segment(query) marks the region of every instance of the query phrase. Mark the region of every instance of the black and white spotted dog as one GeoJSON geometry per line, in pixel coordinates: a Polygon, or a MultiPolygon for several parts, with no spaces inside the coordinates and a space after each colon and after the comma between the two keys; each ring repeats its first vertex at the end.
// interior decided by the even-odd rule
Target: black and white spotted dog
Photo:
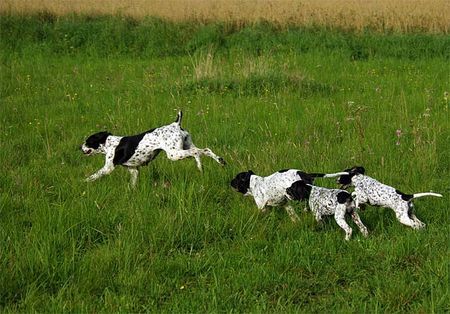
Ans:
{"type": "Polygon", "coordinates": [[[162,149],[170,160],[178,160],[190,157],[195,159],[198,168],[201,172],[202,167],[200,156],[205,155],[212,158],[220,164],[224,165],[225,163],[223,159],[215,154],[208,148],[201,149],[196,147],[193,143],[190,134],[181,128],[182,111],[178,112],[176,121],[168,125],[153,129],[137,135],[129,136],[115,136],[108,132],[100,132],[89,136],[81,147],[84,154],[89,155],[100,153],[106,155],[105,164],[101,169],[87,178],[86,181],[93,181],[112,172],[116,166],[121,165],[127,167],[131,175],[131,185],[135,187],[137,180],[139,167],[146,165],[156,157],[162,149]]]}
{"type": "Polygon", "coordinates": [[[352,234],[352,228],[347,223],[345,219],[346,215],[351,215],[352,219],[358,227],[361,232],[364,236],[368,235],[367,229],[362,222],[358,214],[356,205],[350,193],[346,191],[338,189],[330,189],[316,186],[309,184],[307,180],[301,180],[293,183],[286,191],[290,199],[302,201],[300,200],[308,199],[309,206],[315,217],[318,222],[322,222],[322,216],[333,215],[337,224],[345,231],[345,240],[349,240],[352,234]]]}
{"type": "Polygon", "coordinates": [[[425,224],[418,219],[413,212],[414,208],[412,201],[413,199],[425,196],[443,197],[439,194],[430,192],[422,193],[406,194],[390,186],[384,184],[366,175],[364,167],[354,167],[344,171],[350,173],[347,175],[340,176],[337,181],[345,189],[350,186],[354,186],[354,191],[352,194],[355,199],[356,205],[358,207],[365,206],[365,204],[390,208],[394,210],[397,220],[401,223],[416,229],[425,227],[425,224]]]}
{"type": "Polygon", "coordinates": [[[231,182],[231,186],[237,191],[247,196],[249,195],[253,196],[257,206],[262,212],[266,211],[268,206],[284,206],[292,221],[296,221],[299,219],[294,210],[290,205],[286,204],[289,198],[285,190],[295,182],[301,180],[305,180],[309,183],[313,182],[314,178],[319,177],[323,177],[327,178],[334,177],[349,173],[341,172],[332,174],[312,173],[308,174],[304,172],[294,169],[284,169],[266,177],[258,176],[251,170],[237,174],[235,178],[231,182]]]}

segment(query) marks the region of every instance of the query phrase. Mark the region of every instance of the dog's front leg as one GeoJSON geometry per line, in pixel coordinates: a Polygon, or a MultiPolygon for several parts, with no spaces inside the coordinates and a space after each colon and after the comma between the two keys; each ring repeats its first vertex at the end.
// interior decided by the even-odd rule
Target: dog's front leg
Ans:
{"type": "Polygon", "coordinates": [[[107,162],[100,170],[85,179],[86,182],[91,182],[96,180],[105,175],[107,175],[111,173],[114,169],[114,164],[111,162],[107,162]]]}
{"type": "Polygon", "coordinates": [[[131,176],[131,186],[133,189],[136,185],[138,177],[139,171],[137,168],[132,167],[128,167],[128,171],[130,172],[131,176]]]}
{"type": "Polygon", "coordinates": [[[263,199],[265,198],[259,196],[257,192],[254,196],[254,199],[256,204],[258,208],[259,209],[260,209],[262,213],[265,213],[267,211],[267,207],[266,206],[267,204],[267,200],[263,199]]]}
{"type": "Polygon", "coordinates": [[[292,206],[288,205],[287,206],[286,204],[285,209],[288,214],[290,218],[293,222],[297,222],[299,221],[299,217],[298,216],[295,212],[292,206]]]}
{"type": "Polygon", "coordinates": [[[345,220],[345,209],[343,210],[336,210],[334,216],[336,223],[344,230],[346,235],[345,238],[346,241],[350,240],[352,234],[352,230],[345,220]]]}
{"type": "Polygon", "coordinates": [[[354,191],[354,192],[351,193],[351,195],[355,202],[355,207],[358,208],[359,208],[360,203],[359,202],[358,195],[359,195],[358,193],[354,191]]]}
{"type": "Polygon", "coordinates": [[[367,227],[363,224],[358,213],[357,213],[355,209],[351,214],[352,219],[358,227],[363,235],[363,236],[367,237],[368,235],[368,231],[367,227]]]}

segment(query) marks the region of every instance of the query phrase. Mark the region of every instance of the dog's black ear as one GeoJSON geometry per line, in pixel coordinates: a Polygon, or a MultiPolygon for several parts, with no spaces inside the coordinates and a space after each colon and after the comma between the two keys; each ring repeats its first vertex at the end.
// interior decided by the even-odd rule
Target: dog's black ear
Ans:
{"type": "Polygon", "coordinates": [[[303,180],[299,180],[299,181],[294,182],[291,186],[286,189],[286,192],[291,199],[296,200],[303,200],[309,197],[310,188],[303,180]]]}
{"type": "Polygon", "coordinates": [[[348,202],[351,202],[353,199],[350,193],[344,191],[337,193],[337,199],[339,204],[344,204],[348,202]]]}
{"type": "Polygon", "coordinates": [[[306,183],[309,184],[313,184],[314,180],[314,177],[308,174],[306,174],[302,176],[302,180],[306,183]]]}
{"type": "Polygon", "coordinates": [[[247,193],[250,186],[250,179],[251,177],[254,173],[250,170],[246,172],[242,172],[236,175],[236,177],[230,182],[231,186],[239,192],[245,194],[247,193]]]}
{"type": "Polygon", "coordinates": [[[312,175],[302,171],[297,171],[297,175],[300,176],[300,177],[303,181],[307,183],[312,184],[314,180],[314,177],[312,175]]]}
{"type": "Polygon", "coordinates": [[[338,178],[337,182],[342,185],[345,186],[350,185],[352,177],[358,174],[363,174],[366,172],[365,171],[364,167],[360,166],[356,166],[348,169],[345,169],[344,172],[348,172],[350,174],[348,175],[342,175],[338,178]]]}
{"type": "MultiPolygon", "coordinates": [[[[350,185],[351,183],[351,179],[353,175],[342,175],[338,178],[337,182],[340,184],[345,186],[346,185],[350,185]]],[[[345,171],[348,172],[350,171],[345,171]]]]}
{"type": "Polygon", "coordinates": [[[86,146],[91,147],[89,148],[97,149],[101,144],[105,144],[107,137],[111,135],[112,134],[106,131],[102,131],[104,132],[99,132],[92,135],[87,138],[86,142],[86,146]]]}

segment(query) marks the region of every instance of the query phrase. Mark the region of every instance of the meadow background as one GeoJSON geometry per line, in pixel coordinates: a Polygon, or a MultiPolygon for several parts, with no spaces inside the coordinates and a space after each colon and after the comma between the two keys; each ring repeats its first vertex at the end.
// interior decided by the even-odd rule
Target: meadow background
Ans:
{"type": "MultiPolygon", "coordinates": [[[[4,1],[0,2],[0,174],[0,311],[5,312],[111,312],[394,312],[439,313],[449,312],[449,144],[450,50],[448,1],[248,1],[107,1],[101,2],[73,1],[4,1]],[[331,217],[318,226],[311,214],[301,211],[305,204],[294,204],[302,221],[294,225],[282,209],[274,209],[265,215],[259,214],[253,201],[233,191],[228,184],[236,173],[250,169],[263,176],[286,167],[313,172],[336,172],[354,165],[365,165],[368,174],[407,193],[434,190],[445,197],[416,199],[417,216],[428,225],[425,230],[413,231],[397,222],[392,210],[370,207],[360,214],[371,235],[364,239],[356,228],[350,242],[331,217]],[[121,168],[91,184],[82,180],[103,166],[102,156],[85,158],[78,148],[89,134],[105,129],[120,135],[133,134],[174,121],[178,108],[184,111],[183,127],[190,131],[197,147],[209,147],[229,163],[224,169],[209,159],[204,159],[204,173],[198,173],[193,160],[171,162],[162,154],[141,171],[137,189],[130,189],[128,172],[121,168]]],[[[335,188],[334,180],[320,179],[317,184],[335,188]]]]}

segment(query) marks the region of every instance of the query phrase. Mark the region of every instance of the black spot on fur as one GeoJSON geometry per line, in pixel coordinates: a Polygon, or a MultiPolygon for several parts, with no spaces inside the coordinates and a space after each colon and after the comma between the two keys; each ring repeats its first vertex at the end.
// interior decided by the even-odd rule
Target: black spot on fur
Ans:
{"type": "Polygon", "coordinates": [[[337,199],[338,203],[343,204],[345,204],[347,202],[352,201],[352,197],[348,192],[344,191],[337,193],[337,199]]]}
{"type": "Polygon", "coordinates": [[[413,197],[414,196],[410,194],[406,194],[398,190],[395,190],[397,194],[401,195],[402,200],[406,201],[410,201],[413,197]]]}
{"type": "Polygon", "coordinates": [[[286,189],[286,192],[291,199],[300,201],[309,198],[312,187],[302,180],[301,180],[294,182],[290,187],[286,189]]]}
{"type": "Polygon", "coordinates": [[[288,171],[291,169],[283,169],[278,171],[279,173],[283,173],[288,171]]]}
{"type": "Polygon", "coordinates": [[[249,171],[240,173],[230,182],[231,186],[239,192],[245,195],[248,191],[250,183],[250,179],[251,175],[255,175],[253,171],[249,170],[249,171]]]}
{"type": "Polygon", "coordinates": [[[145,135],[154,131],[156,129],[152,129],[148,131],[137,135],[132,136],[128,136],[121,138],[121,139],[117,147],[116,146],[113,162],[114,165],[119,165],[124,163],[128,161],[134,154],[139,144],[142,140],[145,135]]]}
{"type": "Polygon", "coordinates": [[[93,149],[98,149],[100,145],[105,144],[107,137],[111,135],[112,134],[106,131],[102,131],[104,132],[99,132],[92,135],[87,138],[85,142],[86,146],[93,149]]]}
{"type": "Polygon", "coordinates": [[[191,149],[190,148],[190,142],[189,144],[188,139],[186,136],[183,140],[183,150],[191,149]]]}

